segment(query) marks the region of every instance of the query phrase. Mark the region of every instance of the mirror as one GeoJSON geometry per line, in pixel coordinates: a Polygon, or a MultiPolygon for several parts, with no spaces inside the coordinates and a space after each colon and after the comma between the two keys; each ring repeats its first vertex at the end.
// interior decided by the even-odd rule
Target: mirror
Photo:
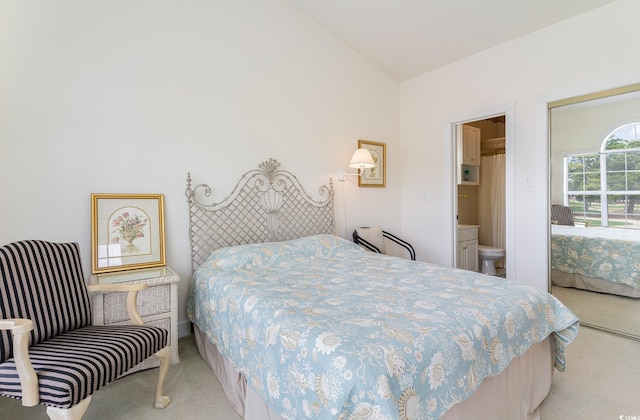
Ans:
{"type": "Polygon", "coordinates": [[[550,291],[578,316],[583,324],[640,340],[640,84],[554,102],[549,104],[550,162],[550,204],[558,206],[550,210],[550,291]]]}

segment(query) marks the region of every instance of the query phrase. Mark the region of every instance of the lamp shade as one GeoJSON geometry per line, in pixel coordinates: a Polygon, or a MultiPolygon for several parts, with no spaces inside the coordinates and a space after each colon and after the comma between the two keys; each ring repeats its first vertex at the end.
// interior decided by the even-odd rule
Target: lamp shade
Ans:
{"type": "Polygon", "coordinates": [[[354,153],[349,163],[349,167],[354,168],[362,169],[366,169],[375,167],[375,163],[373,158],[369,150],[365,148],[358,148],[354,153]]]}

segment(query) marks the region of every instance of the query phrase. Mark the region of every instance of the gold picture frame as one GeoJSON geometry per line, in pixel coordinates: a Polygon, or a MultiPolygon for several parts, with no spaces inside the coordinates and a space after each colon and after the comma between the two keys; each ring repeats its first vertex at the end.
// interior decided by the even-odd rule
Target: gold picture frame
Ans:
{"type": "Polygon", "coordinates": [[[358,148],[365,148],[369,150],[373,158],[376,165],[374,168],[364,169],[364,174],[358,177],[358,187],[386,187],[386,144],[384,143],[362,140],[358,140],[358,148]]]}
{"type": "Polygon", "coordinates": [[[92,273],[100,273],[161,266],[165,266],[164,201],[164,196],[160,194],[101,194],[95,193],[91,195],[92,201],[92,273]]]}

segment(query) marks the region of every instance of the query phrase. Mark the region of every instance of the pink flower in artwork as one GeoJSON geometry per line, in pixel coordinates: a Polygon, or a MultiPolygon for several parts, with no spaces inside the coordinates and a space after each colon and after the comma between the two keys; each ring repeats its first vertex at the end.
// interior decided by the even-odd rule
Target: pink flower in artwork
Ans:
{"type": "MultiPolygon", "coordinates": [[[[126,234],[128,236],[133,234],[133,237],[139,238],[144,237],[143,227],[148,223],[148,219],[137,215],[130,215],[129,212],[123,212],[122,214],[113,219],[112,226],[116,229],[112,232],[119,234],[118,240],[126,234]]],[[[116,242],[115,238],[112,242],[116,242]]]]}

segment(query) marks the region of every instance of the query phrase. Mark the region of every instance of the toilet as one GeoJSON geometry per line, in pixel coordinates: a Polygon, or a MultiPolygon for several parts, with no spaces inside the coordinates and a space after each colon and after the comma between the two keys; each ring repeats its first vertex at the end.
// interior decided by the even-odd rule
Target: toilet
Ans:
{"type": "Polygon", "coordinates": [[[496,275],[495,264],[494,266],[495,261],[505,257],[505,250],[500,248],[482,245],[478,245],[478,255],[481,262],[481,273],[491,275],[496,275]]]}

